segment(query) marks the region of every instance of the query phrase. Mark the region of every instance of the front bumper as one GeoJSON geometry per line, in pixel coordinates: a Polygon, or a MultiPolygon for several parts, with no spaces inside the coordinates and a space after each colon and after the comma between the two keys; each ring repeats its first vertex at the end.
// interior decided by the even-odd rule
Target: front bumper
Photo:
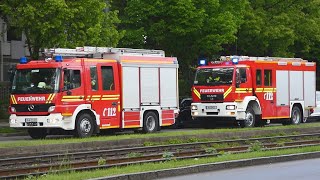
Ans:
{"type": "Polygon", "coordinates": [[[237,104],[235,103],[192,103],[191,107],[198,107],[195,109],[191,108],[191,113],[192,117],[196,118],[203,117],[218,117],[234,119],[239,120],[245,120],[245,111],[243,110],[237,109],[237,104]],[[236,109],[228,110],[227,111],[227,106],[234,106],[235,108],[236,109]]]}
{"type": "Polygon", "coordinates": [[[47,116],[18,116],[14,114],[10,115],[9,121],[10,127],[15,128],[60,128],[66,130],[73,130],[74,128],[71,117],[65,117],[60,114],[62,113],[54,113],[47,116]]]}

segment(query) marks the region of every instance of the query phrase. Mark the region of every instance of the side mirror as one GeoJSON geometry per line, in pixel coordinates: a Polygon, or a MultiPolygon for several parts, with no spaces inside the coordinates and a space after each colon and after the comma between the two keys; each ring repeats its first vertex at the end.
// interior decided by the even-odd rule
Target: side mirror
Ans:
{"type": "Polygon", "coordinates": [[[236,88],[239,88],[240,86],[240,82],[236,82],[236,88]]]}
{"type": "Polygon", "coordinates": [[[11,84],[12,84],[14,77],[16,69],[16,66],[11,66],[7,73],[8,73],[9,80],[11,84]]]}
{"type": "Polygon", "coordinates": [[[237,72],[236,77],[236,88],[239,88],[240,86],[241,81],[240,77],[240,73],[237,72]]]}

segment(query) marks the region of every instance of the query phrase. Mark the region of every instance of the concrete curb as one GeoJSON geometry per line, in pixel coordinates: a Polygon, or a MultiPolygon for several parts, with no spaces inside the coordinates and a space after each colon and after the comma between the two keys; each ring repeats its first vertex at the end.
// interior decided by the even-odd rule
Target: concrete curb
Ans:
{"type": "Polygon", "coordinates": [[[316,152],[302,153],[287,155],[276,156],[257,158],[238,160],[224,162],[205,164],[190,166],[180,168],[168,169],[161,170],[136,173],[120,175],[110,176],[98,178],[90,179],[93,180],[142,180],[162,178],[172,177],[204,172],[214,171],[226,169],[245,167],[250,166],[268,164],[284,162],[291,161],[299,160],[316,158],[320,158],[320,151],[316,152]]]}

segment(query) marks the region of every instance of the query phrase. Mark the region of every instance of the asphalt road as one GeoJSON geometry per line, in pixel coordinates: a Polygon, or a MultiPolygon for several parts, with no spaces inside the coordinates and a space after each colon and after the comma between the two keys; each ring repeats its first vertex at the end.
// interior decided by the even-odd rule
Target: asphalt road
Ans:
{"type": "Polygon", "coordinates": [[[202,173],[195,174],[161,179],[162,180],[214,180],[212,179],[221,180],[281,180],[320,180],[320,159],[311,159],[309,160],[292,161],[288,162],[280,163],[264,165],[254,166],[232,169],[217,171],[202,173]]]}

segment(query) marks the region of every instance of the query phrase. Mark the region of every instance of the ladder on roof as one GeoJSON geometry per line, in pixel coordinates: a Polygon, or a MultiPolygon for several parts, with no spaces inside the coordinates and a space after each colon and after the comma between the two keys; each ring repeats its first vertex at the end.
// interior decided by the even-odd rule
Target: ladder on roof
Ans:
{"type": "Polygon", "coordinates": [[[231,60],[233,58],[238,58],[240,62],[241,61],[247,60],[252,61],[285,61],[302,62],[307,62],[307,60],[303,60],[302,58],[291,58],[275,57],[258,57],[242,56],[221,56],[220,60],[221,59],[223,61],[231,60]]]}
{"type": "Polygon", "coordinates": [[[44,55],[48,57],[57,56],[81,57],[98,58],[103,58],[105,54],[106,55],[111,55],[122,56],[120,55],[129,56],[146,56],[161,57],[165,57],[165,52],[162,50],[137,49],[127,48],[122,48],[102,47],[97,47],[85,46],[83,47],[76,47],[75,49],[61,48],[56,48],[46,49],[45,48],[44,55]]]}

